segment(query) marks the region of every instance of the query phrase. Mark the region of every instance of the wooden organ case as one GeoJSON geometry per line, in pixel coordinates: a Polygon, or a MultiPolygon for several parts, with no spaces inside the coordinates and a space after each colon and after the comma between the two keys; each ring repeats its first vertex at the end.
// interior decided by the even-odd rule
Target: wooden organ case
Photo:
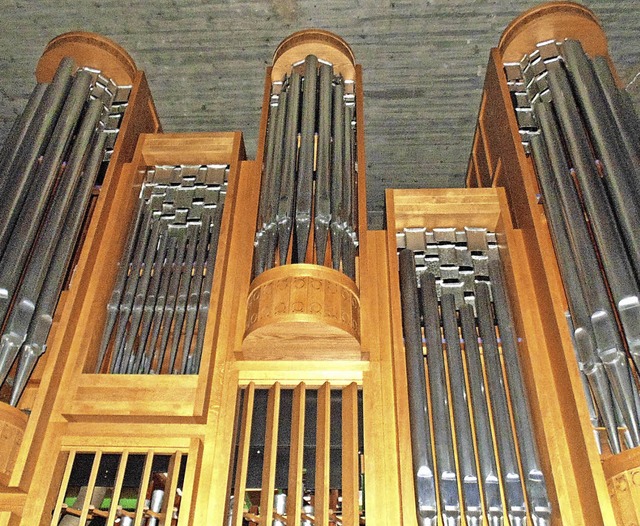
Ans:
{"type": "MultiPolygon", "coordinates": [[[[36,70],[39,81],[48,79],[62,57],[72,55],[78,64],[100,69],[120,83],[132,85],[127,112],[95,205],[68,289],[61,294],[47,348],[17,408],[1,404],[0,526],[67,524],[176,525],[415,525],[417,521],[405,356],[397,253],[416,232],[473,227],[494,231],[519,344],[519,358],[530,407],[533,435],[552,510],[551,524],[634,524],[634,473],[640,466],[637,449],[601,456],[596,448],[564,315],[566,304],[531,162],[522,149],[503,66],[540,41],[570,37],[581,40],[589,52],[607,54],[606,39],[591,12],[575,4],[556,3],[529,11],[509,26],[491,55],[465,189],[387,191],[387,231],[367,229],[362,71],[347,43],[329,32],[307,29],[282,41],[266,74],[257,160],[246,160],[241,133],[163,134],[144,77],[122,49],[99,36],[82,33],[64,35],[49,43],[36,70]],[[263,220],[261,194],[268,185],[271,132],[292,79],[326,67],[333,66],[331,85],[344,87],[335,100],[346,101],[342,125],[350,135],[350,188],[352,260],[332,265],[333,238],[326,245],[324,258],[314,252],[316,219],[311,219],[310,240],[295,255],[300,236],[294,232],[279,257],[256,273],[255,253],[263,220]],[[146,346],[137,351],[103,336],[109,319],[110,296],[117,286],[136,212],[161,194],[163,211],[178,202],[179,188],[197,186],[194,202],[215,194],[217,241],[196,241],[208,263],[202,281],[211,278],[209,302],[192,333],[168,322],[167,336],[176,352],[163,362],[152,354],[145,373],[146,346]],[[200,341],[202,353],[192,360],[190,339],[200,341]],[[310,54],[318,61],[306,70],[310,54]]],[[[311,170],[319,170],[321,144],[318,132],[311,147],[311,170]]],[[[133,345],[138,341],[131,316],[121,326],[133,345]]],[[[296,132],[294,153],[303,158],[303,141],[296,132]]],[[[305,88],[298,102],[304,112],[305,88]]],[[[492,437],[502,431],[492,423],[492,437]]],[[[433,524],[445,524],[440,513],[433,524]]]]}

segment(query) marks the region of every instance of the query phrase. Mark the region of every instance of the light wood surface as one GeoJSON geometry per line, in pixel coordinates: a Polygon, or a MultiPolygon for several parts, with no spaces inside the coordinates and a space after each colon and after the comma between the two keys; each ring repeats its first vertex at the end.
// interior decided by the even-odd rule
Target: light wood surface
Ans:
{"type": "Polygon", "coordinates": [[[65,57],[70,57],[74,59],[79,67],[86,66],[100,70],[108,78],[114,80],[116,84],[125,86],[133,84],[137,70],[135,63],[129,54],[120,46],[104,36],[87,32],[71,32],[60,35],[49,42],[36,68],[36,79],[40,82],[50,82],[60,61],[65,57]]]}
{"type": "Polygon", "coordinates": [[[608,55],[608,43],[600,24],[593,12],[580,4],[572,2],[548,2],[532,8],[515,19],[503,32],[498,45],[499,50],[505,62],[519,62],[523,55],[534,51],[537,43],[553,39],[559,41],[569,38],[581,41],[586,52],[591,55],[608,55]]]}
{"type": "Polygon", "coordinates": [[[352,281],[342,274],[330,268],[307,264],[296,264],[279,266],[264,272],[252,282],[248,298],[247,325],[242,346],[243,357],[253,360],[268,359],[283,360],[360,359],[362,354],[359,342],[360,334],[360,308],[358,292],[352,281]]]}
{"type": "Polygon", "coordinates": [[[0,484],[7,484],[13,469],[17,455],[21,445],[27,421],[27,415],[18,409],[0,402],[0,484]]]}
{"type": "Polygon", "coordinates": [[[291,66],[304,60],[308,54],[314,54],[318,58],[333,64],[334,73],[342,75],[345,80],[355,80],[355,60],[352,50],[346,42],[336,35],[328,31],[317,29],[307,29],[292,34],[281,42],[274,53],[271,74],[272,81],[281,81],[285,74],[290,74],[291,66]]]}

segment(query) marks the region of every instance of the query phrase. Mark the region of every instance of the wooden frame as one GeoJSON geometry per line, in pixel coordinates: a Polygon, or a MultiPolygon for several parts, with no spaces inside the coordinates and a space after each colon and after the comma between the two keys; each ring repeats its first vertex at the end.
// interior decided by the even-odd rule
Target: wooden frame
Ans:
{"type": "MultiPolygon", "coordinates": [[[[475,148],[483,147],[486,155],[498,160],[501,171],[492,175],[490,185],[504,187],[510,204],[513,221],[522,231],[526,246],[526,255],[537,286],[544,331],[550,348],[558,350],[551,356],[559,401],[565,409],[565,423],[571,454],[584,468],[578,480],[579,493],[576,497],[583,503],[595,503],[604,523],[629,523],[640,518],[634,510],[640,501],[634,490],[636,473],[640,467],[640,458],[635,450],[628,450],[618,455],[601,457],[594,439],[580,377],[565,317],[567,304],[543,207],[538,198],[540,193],[532,159],[527,157],[521,144],[512,103],[503,66],[505,62],[516,61],[534,49],[537,42],[553,39],[559,41],[569,38],[580,40],[587,54],[605,56],[611,65],[606,37],[595,15],[585,7],[569,2],[552,2],[527,11],[506,28],[497,47],[491,50],[476,133],[484,126],[490,127],[485,145],[475,145],[470,159],[467,186],[484,186],[474,159],[479,155],[475,148]],[[582,489],[585,481],[589,482],[590,490],[582,489]]],[[[586,514],[583,523],[593,524],[586,520],[586,514]]]]}
{"type": "MultiPolygon", "coordinates": [[[[607,510],[600,510],[597,504],[598,491],[585,458],[588,454],[584,443],[578,447],[574,444],[573,428],[567,423],[578,416],[576,409],[566,405],[560,394],[566,387],[562,377],[566,374],[558,369],[554,342],[546,338],[544,297],[540,297],[534,279],[535,275],[527,256],[523,232],[513,226],[504,188],[475,188],[471,189],[387,190],[387,236],[390,258],[389,264],[393,315],[395,362],[398,394],[397,405],[402,497],[404,510],[415,510],[408,426],[408,403],[406,392],[405,362],[402,341],[398,270],[395,233],[406,227],[423,226],[429,228],[444,226],[460,228],[467,226],[477,226],[486,228],[497,233],[499,246],[517,331],[522,341],[519,351],[537,442],[554,512],[555,524],[588,524],[607,523],[607,510]]],[[[405,524],[409,524],[416,514],[409,512],[405,524]]]]}

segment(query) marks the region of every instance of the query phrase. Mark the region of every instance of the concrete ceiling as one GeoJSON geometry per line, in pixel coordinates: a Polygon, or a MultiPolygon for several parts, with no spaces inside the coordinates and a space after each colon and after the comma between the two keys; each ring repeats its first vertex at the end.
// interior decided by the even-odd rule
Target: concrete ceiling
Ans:
{"type": "MultiPolygon", "coordinates": [[[[4,139],[14,118],[21,110],[34,84],[33,70],[47,42],[59,34],[76,29],[101,33],[123,46],[146,73],[165,131],[242,130],[250,159],[255,156],[265,69],[278,43],[291,33],[310,26],[331,30],[348,41],[364,71],[368,201],[371,227],[381,227],[384,187],[442,187],[463,185],[489,52],[511,20],[538,2],[507,0],[423,0],[419,1],[361,0],[354,1],[286,0],[271,1],[93,0],[30,2],[26,0],[1,0],[3,26],[0,37],[0,139],[4,139]]],[[[625,84],[640,108],[640,1],[593,0],[583,3],[597,14],[608,37],[611,55],[625,84]]]]}

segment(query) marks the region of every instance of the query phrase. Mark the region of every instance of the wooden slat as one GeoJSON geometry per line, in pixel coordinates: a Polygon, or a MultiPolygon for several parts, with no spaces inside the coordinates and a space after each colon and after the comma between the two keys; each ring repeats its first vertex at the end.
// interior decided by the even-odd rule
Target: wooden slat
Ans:
{"type": "Polygon", "coordinates": [[[100,464],[102,457],[102,451],[96,451],[95,454],[89,480],[87,486],[86,496],[83,503],[79,520],[79,524],[83,525],[86,523],[92,501],[93,494],[98,474],[100,464]]]}
{"type": "Polygon", "coordinates": [[[107,526],[112,526],[116,518],[118,507],[118,502],[120,497],[128,460],[129,452],[125,450],[122,452],[112,494],[112,499],[106,523],[107,526]]]}
{"type": "Polygon", "coordinates": [[[327,382],[318,390],[317,403],[316,457],[315,498],[315,526],[328,526],[329,514],[330,464],[330,425],[331,391],[329,382],[327,382]]]}
{"type": "Polygon", "coordinates": [[[154,456],[154,452],[148,452],[147,455],[138,493],[138,502],[136,508],[134,526],[141,526],[144,513],[146,493],[150,482],[152,467],[154,456]]]}
{"type": "Polygon", "coordinates": [[[161,513],[163,517],[160,522],[160,526],[171,526],[171,517],[172,517],[179,476],[183,459],[183,454],[180,452],[176,452],[172,457],[169,466],[163,502],[161,509],[161,513]]]}
{"type": "Polygon", "coordinates": [[[287,526],[299,526],[301,521],[301,511],[303,493],[302,482],[303,455],[304,449],[304,435],[305,413],[306,387],[304,383],[300,383],[294,390],[292,409],[291,438],[288,483],[287,508],[287,526]]]}
{"type": "Polygon", "coordinates": [[[57,525],[59,521],[67,489],[68,484],[76,455],[76,451],[74,450],[69,452],[67,463],[61,484],[60,491],[52,517],[51,526],[57,525]]]}
{"type": "Polygon", "coordinates": [[[243,508],[246,486],[246,480],[249,458],[249,452],[255,391],[255,383],[250,383],[245,390],[241,426],[241,433],[239,443],[237,464],[236,465],[236,478],[234,486],[235,490],[234,495],[234,506],[232,523],[236,526],[242,526],[243,520],[243,508]]]}
{"type": "Polygon", "coordinates": [[[343,389],[342,400],[342,514],[344,526],[359,526],[359,479],[358,444],[358,391],[357,384],[353,383],[343,389]]]}
{"type": "Polygon", "coordinates": [[[260,526],[271,526],[273,512],[276,470],[276,465],[278,441],[278,432],[281,388],[279,383],[275,383],[270,390],[268,400],[266,420],[265,441],[262,480],[262,489],[260,507],[260,526]]]}
{"type": "Polygon", "coordinates": [[[197,491],[198,487],[196,482],[199,478],[202,454],[202,441],[198,438],[193,438],[187,454],[188,459],[183,483],[182,492],[178,513],[178,522],[176,526],[187,526],[193,523],[193,519],[194,515],[193,511],[195,504],[193,496],[197,491]]]}

